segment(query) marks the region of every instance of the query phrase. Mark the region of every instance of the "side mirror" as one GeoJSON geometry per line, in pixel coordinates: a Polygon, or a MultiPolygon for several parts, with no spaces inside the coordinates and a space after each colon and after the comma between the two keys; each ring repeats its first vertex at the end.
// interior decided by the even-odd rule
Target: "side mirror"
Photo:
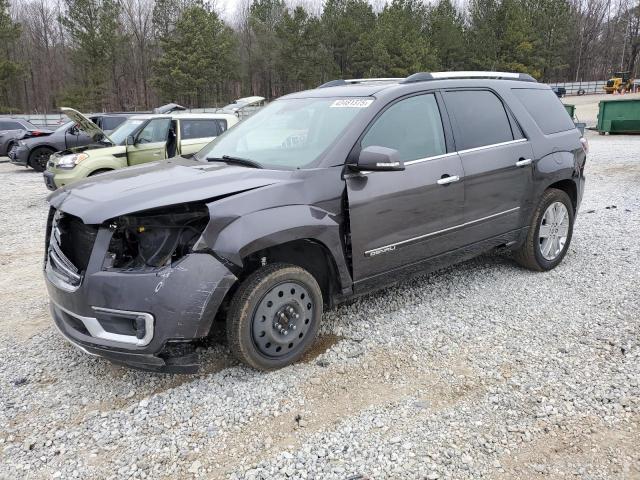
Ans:
{"type": "Polygon", "coordinates": [[[369,146],[361,150],[356,164],[349,167],[358,171],[401,171],[405,169],[404,163],[399,157],[399,153],[397,150],[380,146],[369,146]]]}
{"type": "Polygon", "coordinates": [[[125,144],[126,145],[135,145],[136,141],[135,142],[135,138],[133,135],[129,135],[126,137],[125,144]]]}

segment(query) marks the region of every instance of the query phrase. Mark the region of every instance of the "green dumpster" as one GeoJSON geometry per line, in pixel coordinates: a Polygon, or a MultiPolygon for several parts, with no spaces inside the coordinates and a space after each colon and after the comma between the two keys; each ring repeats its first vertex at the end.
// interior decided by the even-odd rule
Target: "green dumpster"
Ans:
{"type": "Polygon", "coordinates": [[[597,124],[597,129],[600,134],[608,133],[640,133],[640,99],[622,99],[618,100],[601,100],[599,103],[599,110],[597,124]]]}
{"type": "Polygon", "coordinates": [[[575,105],[571,104],[564,104],[564,106],[567,112],[570,116],[573,119],[575,115],[575,105]]]}

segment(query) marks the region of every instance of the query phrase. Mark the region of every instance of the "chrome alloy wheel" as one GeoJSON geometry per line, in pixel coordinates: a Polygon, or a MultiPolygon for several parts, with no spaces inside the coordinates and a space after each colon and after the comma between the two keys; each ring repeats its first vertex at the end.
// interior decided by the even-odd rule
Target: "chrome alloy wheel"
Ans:
{"type": "Polygon", "coordinates": [[[568,237],[570,222],[569,213],[565,204],[558,202],[553,202],[547,209],[543,215],[538,234],[540,252],[545,259],[549,261],[554,261],[563,251],[568,237]]]}
{"type": "Polygon", "coordinates": [[[307,289],[297,282],[286,282],[272,288],[262,299],[254,312],[252,329],[253,341],[263,355],[270,357],[280,357],[295,351],[307,332],[313,312],[313,304],[312,299],[307,289]]]}

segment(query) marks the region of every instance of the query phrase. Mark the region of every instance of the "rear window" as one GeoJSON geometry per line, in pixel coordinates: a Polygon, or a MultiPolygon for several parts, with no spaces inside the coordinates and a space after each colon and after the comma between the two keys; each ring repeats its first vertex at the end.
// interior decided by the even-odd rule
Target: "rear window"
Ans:
{"type": "Polygon", "coordinates": [[[547,135],[563,131],[571,130],[575,128],[574,124],[560,100],[552,90],[542,89],[513,89],[513,92],[517,99],[522,103],[534,120],[542,132],[547,135]]]}
{"type": "Polygon", "coordinates": [[[510,122],[501,100],[492,92],[485,90],[446,91],[445,99],[448,111],[452,114],[457,126],[455,138],[457,150],[463,150],[502,143],[514,140],[510,122]]]}

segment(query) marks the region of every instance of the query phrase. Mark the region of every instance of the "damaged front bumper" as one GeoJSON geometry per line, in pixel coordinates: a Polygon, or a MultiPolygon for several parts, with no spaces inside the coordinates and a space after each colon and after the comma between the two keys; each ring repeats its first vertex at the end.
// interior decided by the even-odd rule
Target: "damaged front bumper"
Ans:
{"type": "Polygon", "coordinates": [[[105,259],[112,232],[108,227],[100,227],[97,231],[85,272],[74,271],[74,264],[56,247],[55,228],[48,246],[45,267],[46,284],[51,302],[51,313],[56,325],[64,337],[87,353],[102,356],[114,362],[142,369],[167,372],[192,372],[198,369],[198,359],[190,343],[207,336],[217,312],[226,294],[238,278],[222,263],[209,253],[190,253],[168,267],[144,270],[104,269],[105,259]]]}

